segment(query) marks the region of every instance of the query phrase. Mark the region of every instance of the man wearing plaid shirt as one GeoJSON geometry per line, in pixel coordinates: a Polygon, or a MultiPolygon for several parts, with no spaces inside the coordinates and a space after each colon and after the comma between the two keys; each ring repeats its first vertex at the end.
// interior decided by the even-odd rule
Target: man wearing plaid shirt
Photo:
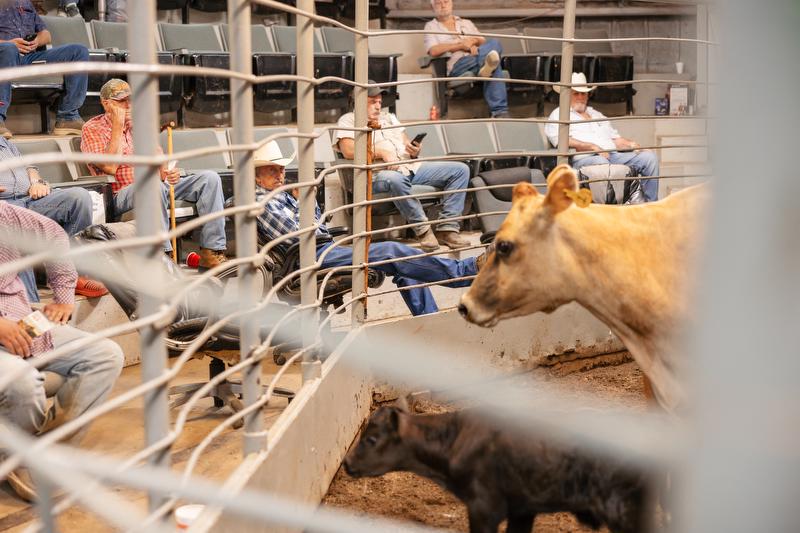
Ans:
{"type": "MultiPolygon", "coordinates": [[[[118,155],[129,155],[133,153],[132,125],[130,100],[131,90],[126,81],[111,78],[101,89],[100,96],[105,113],[87,121],[82,131],[81,151],[87,153],[118,155]]],[[[208,170],[181,177],[179,169],[170,169],[165,166],[160,169],[162,183],[162,217],[165,230],[169,228],[169,184],[174,186],[175,198],[195,203],[199,216],[223,210],[224,202],[220,176],[215,172],[208,170]]],[[[134,181],[134,166],[123,164],[95,163],[88,166],[92,175],[108,174],[116,178],[112,184],[115,211],[118,215],[134,208],[134,193],[132,185],[134,181]]],[[[226,239],[224,225],[224,219],[220,216],[202,226],[200,240],[200,259],[199,266],[201,270],[210,269],[225,261],[226,239]]],[[[164,248],[168,253],[172,250],[171,242],[167,241],[164,248]]]]}
{"type": "MultiPolygon", "coordinates": [[[[78,273],[69,261],[55,261],[46,265],[49,283],[53,291],[54,301],[44,306],[43,313],[57,326],[34,339],[17,323],[32,312],[22,280],[16,273],[0,274],[0,377],[15,377],[0,393],[0,416],[28,433],[37,434],[77,417],[103,401],[110,391],[122,368],[123,354],[119,346],[111,340],[99,339],[85,346],[68,350],[61,355],[37,368],[30,364],[32,359],[51,350],[65,346],[89,335],[66,324],[74,308],[74,291],[78,273]],[[64,380],[52,405],[48,409],[42,372],[50,372],[60,375],[64,380]]],[[[23,240],[27,243],[38,242],[50,249],[66,252],[68,248],[68,237],[57,223],[29,210],[0,201],[0,266],[20,259],[21,255],[13,242],[23,240]]],[[[19,496],[30,502],[36,496],[26,471],[19,469],[6,478],[19,496]]]]}
{"type": "MultiPolygon", "coordinates": [[[[453,288],[469,286],[485,260],[486,253],[476,258],[472,257],[462,260],[434,257],[423,257],[373,266],[369,267],[389,274],[396,286],[401,287],[460,278],[442,285],[453,288]]],[[[286,234],[299,230],[299,205],[293,193],[285,191],[276,194],[267,204],[257,220],[257,227],[260,242],[267,242],[283,238],[286,234]]],[[[273,190],[285,184],[285,166],[292,159],[283,157],[276,141],[271,141],[255,152],[253,156],[256,173],[256,197],[259,202],[273,190]]],[[[317,240],[316,257],[322,259],[321,269],[352,265],[352,247],[335,245],[325,224],[321,222],[321,212],[317,204],[315,210],[316,236],[317,240]]],[[[380,262],[393,259],[421,255],[420,250],[397,242],[385,241],[369,244],[369,261],[380,262]]],[[[399,291],[412,315],[430,314],[439,310],[428,286],[399,291]]],[[[276,248],[287,248],[297,241],[297,237],[282,240],[276,248]]]]}

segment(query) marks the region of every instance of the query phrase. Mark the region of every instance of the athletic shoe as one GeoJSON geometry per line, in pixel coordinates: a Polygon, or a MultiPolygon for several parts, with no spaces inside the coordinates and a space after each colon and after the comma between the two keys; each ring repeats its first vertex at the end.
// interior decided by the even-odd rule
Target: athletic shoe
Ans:
{"type": "Polygon", "coordinates": [[[75,294],[85,296],[89,298],[94,298],[102,296],[108,293],[108,289],[100,282],[83,276],[79,276],[76,285],[75,294]]]}
{"type": "Polygon", "coordinates": [[[497,51],[493,50],[487,54],[483,65],[479,71],[478,74],[479,77],[491,77],[493,73],[500,63],[500,57],[497,51]]]}

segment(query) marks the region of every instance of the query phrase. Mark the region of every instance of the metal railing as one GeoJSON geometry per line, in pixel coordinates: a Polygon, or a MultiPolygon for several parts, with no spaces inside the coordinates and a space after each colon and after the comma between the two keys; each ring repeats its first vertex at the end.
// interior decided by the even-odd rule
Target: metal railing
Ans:
{"type": "MultiPolygon", "coordinates": [[[[213,485],[191,476],[207,446],[238,421],[244,419],[244,455],[265,450],[268,436],[262,409],[271,399],[277,383],[294,361],[301,362],[304,385],[321,377],[320,350],[331,351],[321,335],[335,313],[351,308],[352,328],[361,327],[368,319],[366,302],[370,297],[469,279],[465,277],[370,291],[367,286],[367,268],[441,254],[433,252],[380,261],[369,262],[366,243],[370,237],[429,224],[413,223],[374,230],[368,226],[368,207],[392,202],[393,198],[367,199],[368,174],[398,163],[367,163],[367,40],[371,37],[425,33],[417,30],[368,31],[367,0],[357,0],[355,29],[313,13],[313,0],[298,0],[296,8],[273,0],[228,0],[228,20],[233,38],[230,70],[156,64],[154,0],[129,2],[131,64],[104,64],[41,65],[0,71],[0,82],[43,75],[88,72],[126,73],[130,75],[135,109],[135,155],[39,154],[0,163],[0,171],[22,165],[60,161],[122,163],[135,166],[137,238],[87,245],[58,256],[73,260],[80,270],[101,278],[106,274],[95,266],[91,256],[105,252],[135,250],[141,257],[138,264],[148,276],[158,272],[163,241],[185,235],[216,217],[235,216],[237,257],[174,288],[154,277],[140,284],[134,274],[127,287],[138,290],[139,307],[135,321],[102,329],[78,343],[89,344],[95,340],[138,330],[141,338],[142,383],[34,440],[6,426],[0,433],[0,444],[12,453],[0,466],[0,477],[24,462],[43,480],[39,530],[55,531],[55,517],[78,501],[124,530],[165,530],[164,518],[180,499],[189,499],[257,519],[325,531],[374,531],[376,526],[339,513],[326,513],[247,492],[231,497],[213,485]],[[231,79],[232,145],[198,148],[170,155],[157,153],[158,109],[156,82],[161,75],[210,76],[231,79]],[[161,228],[159,166],[168,161],[221,152],[234,153],[235,206],[187,222],[169,232],[161,228]],[[137,397],[145,400],[146,447],[123,461],[111,461],[56,445],[60,439],[137,397]],[[194,339],[186,343],[179,357],[169,367],[164,335],[185,296],[214,276],[238,268],[238,308],[212,322],[194,339]],[[353,85],[355,106],[355,156],[352,164],[332,165],[314,176],[313,140],[341,127],[333,125],[314,131],[314,86],[329,82],[353,85]],[[251,69],[250,7],[262,4],[297,16],[298,75],[253,76],[251,69]],[[244,409],[221,422],[192,452],[182,475],[169,473],[170,449],[188,422],[189,411],[216,385],[237,373],[242,373],[244,409]],[[166,388],[195,354],[225,325],[238,324],[241,360],[207,382],[181,408],[170,426],[166,388]],[[298,83],[298,133],[272,135],[259,142],[253,142],[253,84],[290,80],[298,83]],[[346,168],[354,171],[354,202],[326,210],[321,219],[343,211],[353,210],[353,233],[336,241],[317,256],[314,190],[328,175],[346,168]],[[288,137],[298,138],[299,183],[279,187],[256,202],[252,151],[272,140],[288,137]],[[333,77],[313,78],[313,22],[330,24],[352,31],[355,37],[355,80],[333,77]],[[300,229],[259,247],[255,219],[271,198],[293,189],[299,190],[300,229]],[[270,260],[270,252],[282,243],[299,239],[301,267],[258,296],[256,269],[270,260]],[[271,352],[282,325],[299,316],[302,320],[301,346],[262,390],[261,363],[271,352]],[[353,277],[352,297],[323,319],[319,316],[326,284],[335,274],[350,271],[353,277]],[[145,519],[107,491],[94,492],[97,483],[116,483],[148,491],[149,516],[145,519]],[[290,283],[300,278],[301,302],[290,311],[276,315],[269,304],[290,283]],[[352,265],[322,268],[326,256],[333,248],[350,245],[354,248],[352,265]],[[59,503],[52,500],[48,486],[67,488],[69,495],[59,503]],[[275,324],[262,341],[260,327],[268,317],[275,324]]],[[[627,447],[615,435],[580,417],[573,420],[520,413],[520,397],[509,394],[491,402],[492,413],[519,416],[527,423],[561,427],[619,451],[632,449],[655,462],[674,455],[660,429],[652,431],[658,438],[639,440],[627,447]]],[[[519,35],[520,39],[558,40],[563,44],[561,82],[505,79],[505,83],[570,87],[572,49],[576,42],[665,41],[714,46],[711,40],[662,38],[574,39],[575,0],[566,0],[564,38],[556,39],[519,35]]],[[[478,119],[413,122],[387,128],[416,125],[482,122],[558,123],[560,127],[558,150],[469,154],[469,158],[556,156],[562,159],[587,152],[570,152],[565,138],[569,130],[568,91],[562,91],[560,119],[478,119]]],[[[55,257],[55,252],[35,243],[15,242],[30,255],[18,261],[0,266],[0,274],[18,271],[55,257]]],[[[507,184],[412,195],[408,198],[434,198],[460,191],[467,192],[513,187],[507,184]]],[[[630,436],[642,431],[636,424],[609,417],[599,419],[630,436]]],[[[38,368],[67,351],[61,347],[30,361],[38,368]]],[[[376,84],[382,87],[448,81],[447,77],[376,84]]],[[[421,368],[444,361],[419,346],[421,368]]],[[[461,215],[437,221],[459,221],[502,214],[502,211],[461,215]]],[[[636,116],[604,119],[608,121],[697,118],[636,116]]],[[[409,369],[382,359],[387,371],[400,375],[409,369]]],[[[464,159],[464,154],[412,160],[421,162],[464,159]]],[[[663,145],[647,147],[661,149],[702,147],[706,145],[663,145]]],[[[0,391],[19,376],[0,376],[0,391]]],[[[673,80],[645,79],[634,83],[666,83],[673,80]]],[[[714,83],[707,80],[686,83],[712,87],[714,83]]],[[[648,177],[654,179],[684,178],[690,175],[648,177]]],[[[466,81],[486,81],[492,78],[462,77],[466,81]]],[[[485,37],[508,37],[488,32],[476,34],[485,37]]],[[[210,317],[216,302],[205,302],[210,317]]],[[[592,83],[598,86],[632,83],[628,82],[592,83]]],[[[471,251],[481,246],[469,246],[453,252],[471,251]]],[[[353,349],[363,359],[369,350],[353,349]]],[[[405,530],[425,530],[404,525],[405,530]]]]}

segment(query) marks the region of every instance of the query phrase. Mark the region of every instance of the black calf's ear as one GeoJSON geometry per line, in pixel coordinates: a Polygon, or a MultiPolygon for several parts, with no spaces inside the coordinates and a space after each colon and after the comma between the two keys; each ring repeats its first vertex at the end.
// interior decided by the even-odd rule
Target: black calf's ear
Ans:
{"type": "Polygon", "coordinates": [[[389,426],[392,431],[397,432],[399,428],[400,420],[399,421],[400,413],[397,409],[391,409],[389,416],[389,426]]]}

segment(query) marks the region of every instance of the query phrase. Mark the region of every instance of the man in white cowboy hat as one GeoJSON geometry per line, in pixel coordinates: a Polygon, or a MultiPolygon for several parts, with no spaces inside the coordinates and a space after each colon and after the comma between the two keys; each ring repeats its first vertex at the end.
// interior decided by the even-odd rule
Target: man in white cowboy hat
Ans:
{"type": "MultiPolygon", "coordinates": [[[[641,150],[639,143],[622,137],[609,121],[587,122],[580,122],[607,118],[600,112],[587,105],[590,93],[594,90],[595,86],[588,86],[585,74],[572,72],[571,84],[580,86],[571,87],[570,115],[569,146],[579,152],[595,152],[591,154],[584,154],[573,156],[571,164],[577,170],[584,166],[610,163],[626,165],[634,170],[641,176],[654,176],[659,174],[659,163],[655,153],[649,150],[641,150]]],[[[658,196],[658,180],[641,180],[642,190],[646,201],[656,201],[658,196]]],[[[552,145],[557,147],[559,124],[550,122],[545,127],[545,133],[552,145]]],[[[549,121],[559,121],[559,107],[549,115],[549,121]]],[[[560,86],[554,86],[555,91],[560,93],[560,86]]]]}
{"type": "MultiPolygon", "coordinates": [[[[379,265],[370,267],[392,276],[393,282],[399,287],[466,277],[475,275],[484,262],[486,253],[477,258],[473,257],[462,260],[434,257],[423,257],[379,265]]],[[[299,206],[293,190],[276,193],[266,204],[263,212],[258,216],[257,225],[260,243],[277,240],[299,229],[299,206]]],[[[285,185],[285,167],[292,159],[283,156],[277,143],[271,140],[253,154],[256,178],[256,200],[261,201],[273,190],[285,185]]],[[[352,264],[352,247],[335,245],[323,221],[320,209],[317,205],[315,209],[316,237],[317,241],[316,258],[322,260],[321,269],[352,264]]],[[[419,250],[403,244],[391,241],[370,243],[369,252],[369,261],[380,262],[398,258],[420,255],[419,250]]],[[[400,292],[412,314],[418,315],[436,312],[438,308],[431,292],[426,286],[400,292]]],[[[276,248],[284,250],[296,242],[297,236],[283,240],[276,248]]],[[[444,285],[450,287],[462,287],[471,284],[470,279],[451,282],[444,285]]]]}

